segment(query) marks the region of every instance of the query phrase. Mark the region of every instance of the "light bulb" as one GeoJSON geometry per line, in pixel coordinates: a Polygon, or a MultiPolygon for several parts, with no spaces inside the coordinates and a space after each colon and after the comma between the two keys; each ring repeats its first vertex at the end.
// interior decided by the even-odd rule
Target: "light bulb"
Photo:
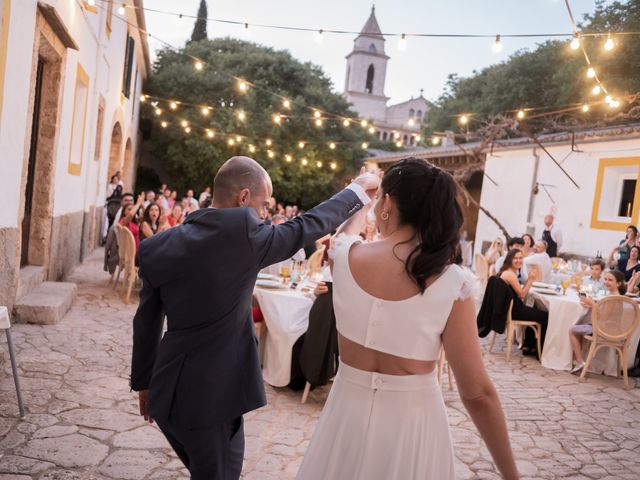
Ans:
{"type": "Polygon", "coordinates": [[[160,116],[162,114],[162,110],[160,108],[156,108],[155,110],[155,114],[158,116],[160,116]]]}
{"type": "Polygon", "coordinates": [[[281,115],[277,114],[274,114],[273,118],[273,122],[278,125],[280,125],[282,120],[282,119],[281,115]]]}
{"type": "Polygon", "coordinates": [[[585,113],[589,111],[589,105],[585,104],[584,104],[581,109],[583,110],[581,111],[585,113]]]}
{"type": "Polygon", "coordinates": [[[271,150],[270,149],[267,153],[267,154],[269,158],[273,158],[275,157],[275,153],[271,150]]]}
{"type": "Polygon", "coordinates": [[[415,120],[412,118],[410,118],[407,123],[410,126],[414,126],[415,124],[415,120]]]}
{"type": "Polygon", "coordinates": [[[370,134],[374,134],[375,133],[375,129],[372,125],[368,130],[368,131],[370,134]]]}
{"type": "Polygon", "coordinates": [[[304,157],[301,161],[302,165],[305,166],[308,164],[308,160],[305,158],[304,157]]]}
{"type": "Polygon", "coordinates": [[[166,121],[162,121],[161,124],[162,128],[167,128],[168,124],[166,121]]]}
{"type": "Polygon", "coordinates": [[[343,125],[344,127],[348,127],[350,125],[350,121],[348,119],[344,119],[343,121],[343,125]]]}
{"type": "Polygon", "coordinates": [[[291,104],[290,100],[284,98],[283,103],[284,108],[289,109],[291,108],[291,104]]]}
{"type": "Polygon", "coordinates": [[[87,4],[92,7],[96,6],[95,5],[95,0],[87,0],[87,4]]]}
{"type": "Polygon", "coordinates": [[[400,134],[397,132],[393,132],[393,138],[397,140],[398,139],[400,138],[400,134]]]}
{"type": "Polygon", "coordinates": [[[210,112],[210,108],[205,106],[206,107],[202,107],[201,112],[203,116],[208,116],[210,112]]]}
{"type": "Polygon", "coordinates": [[[178,107],[178,106],[177,102],[173,101],[170,102],[170,107],[172,110],[176,110],[178,107]]]}
{"type": "Polygon", "coordinates": [[[204,66],[203,62],[199,60],[194,63],[194,68],[198,71],[199,71],[203,70],[204,66]]]}
{"type": "Polygon", "coordinates": [[[331,162],[330,164],[330,168],[333,170],[335,170],[337,168],[337,164],[335,162],[331,162]]]}
{"type": "Polygon", "coordinates": [[[146,101],[146,97],[143,93],[140,97],[140,102],[144,102],[146,101]]]}
{"type": "Polygon", "coordinates": [[[468,124],[469,119],[467,115],[465,114],[464,114],[460,116],[458,120],[461,125],[465,125],[468,124]]]}
{"type": "Polygon", "coordinates": [[[229,146],[233,146],[235,143],[235,142],[233,138],[229,138],[227,142],[229,146]]]}
{"type": "Polygon", "coordinates": [[[589,67],[587,71],[587,77],[589,78],[593,78],[596,76],[596,72],[594,68],[593,67],[589,67]]]}
{"type": "Polygon", "coordinates": [[[420,135],[416,135],[415,138],[415,140],[418,144],[421,140],[421,136],[420,135]]]}
{"type": "Polygon", "coordinates": [[[517,113],[517,118],[519,119],[523,119],[525,116],[525,112],[523,110],[519,110],[517,113]]]}
{"type": "Polygon", "coordinates": [[[315,110],[313,115],[315,119],[316,118],[321,118],[321,112],[317,110],[315,110]]]}
{"type": "Polygon", "coordinates": [[[330,142],[329,147],[330,149],[334,150],[336,148],[336,144],[334,142],[330,142]]]}
{"type": "Polygon", "coordinates": [[[610,95],[606,95],[604,100],[606,104],[610,104],[612,101],[613,100],[611,96],[610,95]]]}
{"type": "Polygon", "coordinates": [[[431,141],[432,145],[436,146],[437,145],[440,143],[440,138],[438,137],[433,137],[431,141]]]}
{"type": "Polygon", "coordinates": [[[242,121],[246,120],[246,114],[243,110],[237,112],[237,116],[240,121],[242,121]]]}
{"type": "Polygon", "coordinates": [[[502,44],[500,35],[496,35],[496,38],[494,43],[492,46],[492,51],[495,53],[497,53],[501,51],[503,47],[503,44],[502,44]]]}
{"type": "Polygon", "coordinates": [[[612,38],[609,36],[605,42],[603,47],[606,51],[610,51],[614,49],[615,44],[612,38]]]}
{"type": "Polygon", "coordinates": [[[181,126],[186,128],[188,125],[188,121],[184,120],[181,122],[181,126]]]}
{"type": "Polygon", "coordinates": [[[618,108],[620,105],[620,101],[614,99],[613,98],[609,104],[609,107],[612,108],[618,108]]]}
{"type": "Polygon", "coordinates": [[[245,23],[244,26],[243,32],[243,36],[248,39],[251,38],[251,30],[248,23],[245,23]]]}
{"type": "Polygon", "coordinates": [[[242,141],[242,137],[240,136],[236,136],[235,139],[237,143],[241,143],[242,141]]]}
{"type": "Polygon", "coordinates": [[[305,147],[305,143],[301,141],[298,143],[298,147],[301,149],[303,149],[305,147]]]}
{"type": "Polygon", "coordinates": [[[573,50],[577,50],[580,46],[580,40],[577,34],[576,34],[572,40],[570,44],[570,48],[573,50]]]}
{"type": "Polygon", "coordinates": [[[594,95],[598,95],[600,94],[602,90],[600,86],[598,85],[597,85],[593,87],[592,92],[594,95]]]}
{"type": "Polygon", "coordinates": [[[290,154],[286,154],[285,157],[286,162],[291,163],[293,159],[291,155],[290,154]]]}
{"type": "Polygon", "coordinates": [[[362,142],[361,146],[363,150],[364,149],[367,149],[369,145],[367,142],[362,142]]]}
{"type": "Polygon", "coordinates": [[[122,16],[123,15],[125,14],[125,5],[123,4],[119,6],[118,10],[118,14],[122,16]]]}
{"type": "Polygon", "coordinates": [[[400,38],[398,42],[398,49],[401,51],[405,51],[407,46],[406,34],[402,33],[400,38]]]}
{"type": "Polygon", "coordinates": [[[317,161],[316,164],[317,168],[322,168],[323,165],[321,161],[317,161]]]}
{"type": "Polygon", "coordinates": [[[367,120],[362,120],[360,123],[362,127],[367,127],[368,123],[367,120]]]}
{"type": "Polygon", "coordinates": [[[396,143],[396,147],[401,148],[403,145],[401,141],[397,141],[396,143]]]}
{"type": "Polygon", "coordinates": [[[267,139],[265,142],[266,146],[270,146],[272,145],[272,141],[271,139],[267,139]]]}
{"type": "Polygon", "coordinates": [[[208,129],[207,129],[206,133],[209,138],[214,138],[215,134],[212,130],[208,129]]]}
{"type": "Polygon", "coordinates": [[[256,149],[256,148],[253,144],[249,145],[249,149],[250,153],[255,153],[256,149]]]}
{"type": "Polygon", "coordinates": [[[186,133],[190,133],[191,132],[191,128],[187,126],[185,129],[184,129],[186,133]]]}
{"type": "Polygon", "coordinates": [[[317,118],[315,121],[315,125],[318,127],[321,127],[323,124],[323,122],[321,118],[317,118]]]}
{"type": "Polygon", "coordinates": [[[321,29],[319,30],[318,30],[315,36],[315,39],[318,44],[322,44],[323,42],[323,30],[321,29]]]}
{"type": "Polygon", "coordinates": [[[240,80],[238,82],[238,89],[242,92],[246,92],[248,89],[249,88],[247,83],[245,81],[241,80],[240,80]]]}

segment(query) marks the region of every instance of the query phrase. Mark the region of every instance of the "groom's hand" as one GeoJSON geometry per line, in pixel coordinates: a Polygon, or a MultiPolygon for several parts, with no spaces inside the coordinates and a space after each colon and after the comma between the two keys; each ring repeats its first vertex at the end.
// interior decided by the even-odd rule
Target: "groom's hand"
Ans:
{"type": "Polygon", "coordinates": [[[142,390],[138,392],[139,396],[139,405],[140,415],[144,417],[145,421],[148,421],[149,423],[153,423],[153,419],[149,416],[148,411],[148,402],[149,390],[142,390]]]}
{"type": "Polygon", "coordinates": [[[352,182],[357,184],[364,189],[368,196],[372,199],[376,196],[378,190],[381,182],[380,176],[372,173],[366,173],[365,167],[361,167],[360,175],[352,182]]]}

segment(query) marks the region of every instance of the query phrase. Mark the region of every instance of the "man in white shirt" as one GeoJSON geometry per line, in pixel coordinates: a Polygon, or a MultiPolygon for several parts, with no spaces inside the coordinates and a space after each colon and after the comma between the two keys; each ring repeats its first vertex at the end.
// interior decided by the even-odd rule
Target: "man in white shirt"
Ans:
{"type": "Polygon", "coordinates": [[[194,197],[194,191],[191,189],[187,191],[187,193],[186,198],[190,212],[194,212],[200,208],[200,205],[198,201],[194,197]]]}
{"type": "Polygon", "coordinates": [[[542,234],[542,240],[546,242],[547,246],[547,252],[550,257],[557,257],[563,243],[562,233],[559,227],[554,225],[554,215],[549,214],[544,217],[545,227],[542,234]]]}
{"type": "Polygon", "coordinates": [[[146,210],[149,204],[154,203],[155,199],[155,193],[152,189],[146,192],[145,201],[143,202],[143,206],[146,210]]]}
{"type": "Polygon", "coordinates": [[[524,259],[524,263],[527,268],[537,265],[541,273],[540,281],[546,283],[551,283],[552,263],[550,257],[546,251],[547,246],[546,246],[545,242],[540,240],[535,242],[534,247],[534,253],[524,259]]]}
{"type": "Polygon", "coordinates": [[[200,207],[202,207],[203,206],[206,199],[212,196],[211,193],[211,187],[206,187],[202,193],[200,195],[198,200],[199,202],[200,207]]]}

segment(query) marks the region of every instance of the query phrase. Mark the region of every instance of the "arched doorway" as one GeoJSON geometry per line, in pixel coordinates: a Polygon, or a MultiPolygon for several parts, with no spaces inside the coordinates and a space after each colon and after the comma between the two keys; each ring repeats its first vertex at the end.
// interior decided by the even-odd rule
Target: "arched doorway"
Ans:
{"type": "Polygon", "coordinates": [[[108,181],[117,171],[121,170],[121,156],[123,139],[122,130],[119,122],[116,122],[112,131],[109,155],[109,163],[107,175],[108,175],[108,181]]]}
{"type": "Polygon", "coordinates": [[[131,191],[133,187],[133,183],[132,181],[133,177],[132,150],[131,139],[129,138],[126,142],[124,154],[124,161],[122,169],[123,180],[124,184],[124,191],[131,191]]]}

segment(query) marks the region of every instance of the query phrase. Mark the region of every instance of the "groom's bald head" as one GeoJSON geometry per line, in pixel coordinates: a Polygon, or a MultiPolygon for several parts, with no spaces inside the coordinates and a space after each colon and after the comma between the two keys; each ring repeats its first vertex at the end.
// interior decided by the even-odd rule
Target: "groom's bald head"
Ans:
{"type": "Polygon", "coordinates": [[[262,219],[266,216],[265,206],[272,194],[272,187],[270,177],[264,168],[251,158],[242,156],[237,156],[229,159],[221,166],[214,180],[213,205],[216,208],[253,207],[262,219]]]}

